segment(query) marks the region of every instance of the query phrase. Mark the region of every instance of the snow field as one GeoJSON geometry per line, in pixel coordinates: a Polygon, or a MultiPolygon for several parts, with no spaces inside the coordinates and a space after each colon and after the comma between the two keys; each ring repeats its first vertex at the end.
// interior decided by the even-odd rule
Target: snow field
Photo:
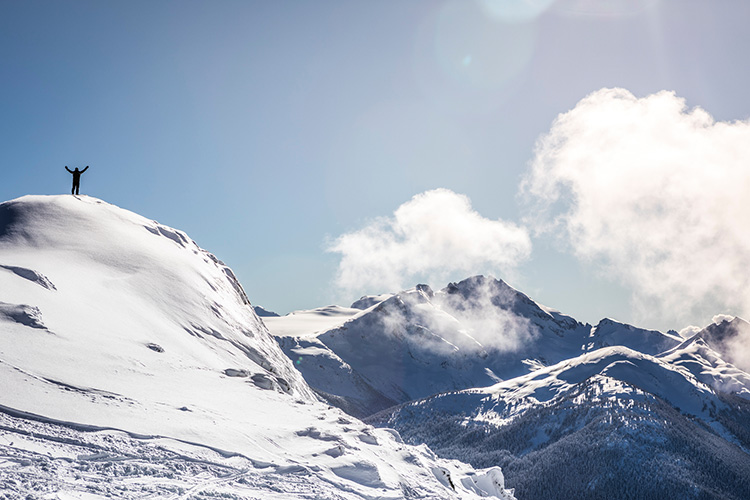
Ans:
{"type": "MultiPolygon", "coordinates": [[[[426,449],[405,445],[394,432],[373,428],[319,401],[254,312],[231,270],[181,232],[92,198],[65,196],[31,196],[0,204],[0,399],[3,488],[15,495],[45,498],[330,498],[335,499],[476,498],[478,489],[464,487],[461,478],[486,474],[458,462],[439,459],[426,449]],[[454,487],[445,487],[432,472],[433,467],[444,467],[454,479],[454,487]]],[[[481,494],[508,496],[500,489],[481,494]]]]}

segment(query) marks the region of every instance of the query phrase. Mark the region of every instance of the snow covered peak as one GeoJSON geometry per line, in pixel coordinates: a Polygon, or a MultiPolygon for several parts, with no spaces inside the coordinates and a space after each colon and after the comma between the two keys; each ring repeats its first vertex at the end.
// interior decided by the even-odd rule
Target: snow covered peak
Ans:
{"type": "Polygon", "coordinates": [[[273,311],[271,311],[259,305],[254,305],[253,308],[256,314],[260,317],[278,317],[281,316],[277,313],[273,311]]]}
{"type": "Polygon", "coordinates": [[[731,393],[750,401],[750,375],[733,364],[725,360],[725,356],[712,348],[701,335],[697,334],[672,349],[661,354],[658,357],[676,366],[686,369],[703,383],[717,391],[725,393],[731,393]]]}
{"type": "Polygon", "coordinates": [[[699,332],[700,337],[709,342],[722,343],[738,336],[741,336],[750,331],[750,323],[739,317],[724,317],[712,323],[699,332]]]}
{"type": "MultiPolygon", "coordinates": [[[[111,354],[138,361],[144,374],[158,372],[166,363],[199,363],[221,374],[228,370],[255,375],[260,384],[310,400],[314,398],[309,388],[283,354],[250,306],[247,296],[231,270],[211,254],[200,248],[184,233],[94,198],[66,196],[27,196],[0,204],[0,279],[4,302],[17,305],[30,304],[38,310],[40,321],[59,349],[58,353],[70,356],[70,370],[78,363],[72,362],[84,353],[83,361],[99,368],[103,374],[97,382],[117,393],[121,388],[118,376],[111,376],[111,354]]],[[[42,355],[35,360],[20,359],[44,373],[55,373],[58,364],[42,355]]],[[[33,340],[21,336],[5,354],[21,350],[24,344],[33,340]]],[[[69,382],[74,384],[82,381],[73,369],[69,382]]]]}
{"type": "Polygon", "coordinates": [[[707,344],[724,358],[746,372],[750,373],[750,323],[739,317],[723,317],[722,319],[709,325],[699,332],[694,336],[704,340],[707,344]]]}
{"type": "Polygon", "coordinates": [[[451,283],[437,294],[438,298],[453,305],[454,309],[470,312],[497,310],[502,310],[514,316],[528,319],[544,330],[551,332],[560,337],[564,337],[584,326],[573,318],[553,309],[540,305],[525,294],[515,289],[500,279],[479,275],[468,278],[457,283],[451,283]]]}
{"type": "Polygon", "coordinates": [[[531,410],[552,406],[564,399],[575,398],[576,404],[585,409],[609,398],[641,399],[656,396],[682,412],[714,423],[717,411],[727,407],[709,386],[682,366],[673,364],[670,360],[644,354],[622,346],[613,346],[582,354],[531,373],[484,388],[470,389],[437,395],[394,408],[393,412],[420,413],[428,421],[431,414],[440,415],[453,414],[462,416],[466,422],[485,422],[492,426],[505,425],[521,417],[531,410]],[[594,386],[595,392],[583,395],[581,389],[594,386]]]}
{"type": "Polygon", "coordinates": [[[590,351],[604,347],[620,345],[648,354],[655,355],[671,349],[680,344],[683,340],[679,335],[669,333],[665,334],[659,331],[643,329],[608,318],[604,318],[593,328],[586,346],[586,350],[590,351]]]}
{"type": "MultiPolygon", "coordinates": [[[[512,399],[533,397],[536,402],[545,402],[567,391],[573,386],[600,376],[623,382],[644,392],[655,395],[694,415],[701,415],[705,413],[706,401],[712,400],[713,396],[708,387],[686,370],[681,370],[661,359],[650,356],[623,346],[614,346],[599,349],[565,361],[531,374],[497,385],[491,392],[512,399]]],[[[621,386],[608,384],[615,390],[621,390],[621,386]]],[[[603,383],[603,390],[607,390],[608,383],[603,383]]]]}
{"type": "Polygon", "coordinates": [[[500,307],[524,308],[537,309],[543,312],[540,306],[526,295],[518,290],[512,287],[502,280],[490,276],[476,275],[455,283],[451,283],[441,290],[441,293],[452,295],[456,294],[460,295],[470,302],[474,301],[487,299],[491,301],[493,305],[500,307]]]}
{"type": "Polygon", "coordinates": [[[476,275],[457,282],[450,283],[440,291],[442,293],[451,295],[458,294],[468,300],[479,299],[485,297],[489,298],[495,305],[501,306],[506,305],[511,302],[520,300],[527,303],[534,303],[528,297],[510,286],[502,280],[490,276],[476,275]]]}
{"type": "MultiPolygon", "coordinates": [[[[93,485],[103,498],[137,490],[136,496],[158,496],[183,490],[204,497],[205,489],[222,488],[213,498],[395,498],[452,499],[492,495],[512,498],[504,488],[485,489],[503,477],[494,469],[482,472],[456,462],[439,459],[426,448],[406,446],[394,431],[374,429],[320,402],[261,322],[232,271],[214,256],[198,247],[186,234],[94,198],[67,196],[29,196],[0,204],[0,419],[5,433],[10,433],[2,452],[24,457],[20,463],[2,461],[3,485],[25,485],[29,477],[40,477],[66,498],[81,497],[76,493],[93,485]],[[126,467],[89,468],[89,463],[114,454],[112,461],[130,460],[126,467]],[[30,425],[42,429],[43,438],[26,439],[30,425]],[[167,491],[153,475],[170,475],[167,491]],[[96,453],[80,452],[94,439],[96,453]],[[185,488],[193,478],[201,486],[185,488]],[[152,463],[152,457],[162,457],[164,463],[152,463]],[[199,473],[191,464],[203,464],[199,473]]],[[[19,490],[25,495],[35,490],[32,482],[19,490]]]]}
{"type": "Polygon", "coordinates": [[[590,327],[560,313],[542,308],[526,296],[499,280],[482,276],[474,276],[435,292],[425,284],[394,294],[381,295],[356,305],[367,308],[325,331],[318,330],[327,320],[321,311],[309,311],[305,320],[309,325],[308,336],[302,335],[300,318],[290,315],[268,321],[269,327],[278,336],[287,355],[296,362],[308,381],[332,403],[360,415],[369,415],[390,405],[441,392],[489,385],[503,379],[527,373],[530,366],[545,365],[579,354],[590,327]]]}
{"type": "Polygon", "coordinates": [[[369,308],[384,301],[394,295],[389,293],[387,294],[375,295],[363,296],[355,302],[351,304],[350,308],[364,310],[369,308]]]}

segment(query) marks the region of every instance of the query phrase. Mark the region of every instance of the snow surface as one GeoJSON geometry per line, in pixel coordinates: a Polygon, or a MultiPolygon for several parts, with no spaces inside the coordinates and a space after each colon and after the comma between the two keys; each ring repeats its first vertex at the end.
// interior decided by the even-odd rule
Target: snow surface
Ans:
{"type": "MultiPolygon", "coordinates": [[[[366,308],[341,321],[325,330],[325,322],[331,318],[323,317],[323,309],[302,312],[307,322],[292,322],[302,315],[289,315],[267,323],[271,331],[278,336],[285,351],[293,360],[301,362],[299,368],[313,387],[325,393],[347,398],[366,413],[380,410],[388,402],[401,402],[443,391],[492,384],[498,379],[497,370],[505,376],[511,373],[524,373],[528,370],[521,360],[524,356],[515,352],[508,356],[508,352],[515,349],[513,336],[532,337],[539,327],[488,302],[469,311],[455,309],[446,291],[434,293],[425,284],[399,293],[361,298],[353,306],[366,308]],[[518,327],[507,335],[497,329],[497,325],[518,327]],[[337,366],[345,372],[338,376],[330,374],[337,366]],[[325,361],[317,363],[315,356],[325,361]],[[481,318],[489,310],[488,318],[481,318]],[[480,318],[480,325],[472,321],[480,318]],[[319,315],[318,324],[313,318],[319,315]]],[[[568,350],[578,353],[582,337],[589,331],[573,321],[573,328],[581,328],[578,343],[568,350]]],[[[495,281],[488,280],[476,286],[484,287],[495,281]]],[[[550,350],[560,346],[554,341],[550,350]]],[[[546,313],[546,318],[554,322],[552,316],[546,313]]],[[[498,294],[507,294],[503,288],[498,294]]]]}
{"type": "MultiPolygon", "coordinates": [[[[647,391],[656,390],[647,377],[636,381],[636,373],[649,371],[643,357],[663,356],[649,363],[657,363],[662,373],[653,377],[669,376],[676,369],[693,384],[747,397],[748,375],[737,367],[725,362],[717,352],[698,349],[676,334],[643,329],[606,318],[593,327],[553,309],[540,305],[500,280],[476,275],[435,293],[425,285],[397,293],[359,299],[368,308],[357,312],[332,306],[274,319],[269,326],[288,356],[295,361],[309,383],[321,393],[337,396],[344,399],[327,398],[334,404],[363,416],[381,411],[389,404],[406,402],[444,392],[491,386],[504,379],[510,384],[527,384],[531,388],[543,368],[562,362],[589,365],[588,360],[612,351],[602,349],[617,347],[639,358],[614,364],[603,374],[629,384],[637,382],[647,391]],[[332,321],[327,311],[342,311],[332,321]],[[325,331],[328,322],[336,325],[325,331]]],[[[681,392],[687,388],[670,387],[655,393],[661,397],[676,399],[671,390],[681,392]]],[[[729,325],[735,330],[745,326],[735,321],[729,325]]],[[[686,410],[689,405],[675,401],[676,406],[686,410]]],[[[714,329],[711,338],[716,339],[721,334],[714,329]]],[[[696,338],[708,336],[710,332],[705,331],[696,338]]]]}
{"type": "Polygon", "coordinates": [[[622,345],[646,354],[656,355],[679,345],[684,339],[678,335],[651,330],[642,329],[634,326],[621,323],[605,317],[592,329],[585,349],[590,351],[605,347],[622,345]]]}
{"type": "Polygon", "coordinates": [[[269,329],[276,335],[297,337],[304,336],[326,331],[332,328],[338,327],[361,312],[359,309],[331,305],[331,306],[324,307],[308,310],[294,311],[284,316],[264,318],[264,322],[269,329]]]}
{"type": "Polygon", "coordinates": [[[489,387],[438,394],[392,408],[370,417],[368,422],[396,427],[408,442],[427,443],[443,456],[466,460],[479,467],[501,462],[509,484],[518,488],[520,498],[539,500],[574,498],[577,492],[586,491],[586,498],[650,498],[655,491],[660,498],[747,498],[750,491],[750,407],[748,393],[750,382],[748,375],[722,359],[698,336],[656,357],[622,346],[604,347],[489,387]],[[537,483],[540,476],[551,477],[557,487],[537,483]]]}
{"type": "Polygon", "coordinates": [[[718,352],[711,348],[707,342],[702,338],[701,334],[697,334],[673,349],[659,355],[660,359],[689,371],[696,379],[720,392],[733,393],[745,399],[750,400],[750,375],[722,359],[718,352]]]}
{"type": "Polygon", "coordinates": [[[632,392],[628,387],[657,396],[686,413],[712,421],[711,411],[723,406],[714,395],[709,386],[700,381],[689,372],[662,359],[638,352],[623,346],[614,346],[600,349],[537,371],[476,392],[488,395],[504,407],[512,407],[513,411],[502,411],[506,418],[516,418],[523,412],[536,405],[549,402],[592,378],[600,379],[603,390],[632,392]]]}
{"type": "MultiPolygon", "coordinates": [[[[398,293],[362,298],[353,305],[369,307],[349,316],[352,310],[327,308],[302,312],[267,321],[269,328],[277,337],[287,355],[295,361],[308,382],[319,392],[335,396],[327,400],[359,415],[373,414],[392,404],[405,402],[441,392],[493,385],[497,381],[523,375],[529,371],[580,354],[591,342],[591,327],[557,311],[539,306],[525,295],[501,281],[490,277],[477,276],[450,285],[436,293],[424,284],[398,293]],[[328,310],[340,311],[341,315],[329,316],[328,310]]],[[[619,340],[628,341],[627,334],[619,340]]]]}
{"type": "MultiPolygon", "coordinates": [[[[475,424],[484,422],[493,426],[501,426],[511,423],[536,407],[550,405],[572,393],[579,391],[580,386],[596,381],[599,398],[614,398],[621,394],[631,398],[638,394],[649,394],[664,400],[684,413],[701,419],[710,424],[715,424],[716,411],[726,408],[726,404],[717,397],[708,383],[715,383],[710,379],[700,380],[684,367],[669,361],[678,353],[685,354],[681,349],[666,357],[655,357],[620,346],[599,349],[516,378],[501,382],[491,387],[441,394],[404,405],[412,411],[416,408],[428,418],[434,413],[464,415],[475,424]]],[[[581,405],[592,404],[586,401],[580,401],[581,405]]]]}
{"type": "MultiPolygon", "coordinates": [[[[725,318],[685,339],[674,333],[643,329],[607,318],[592,327],[549,307],[542,306],[500,280],[477,275],[434,292],[424,284],[398,293],[364,297],[354,304],[362,311],[326,331],[312,321],[307,328],[298,322],[292,335],[281,335],[286,318],[278,318],[271,326],[286,354],[295,361],[309,383],[330,402],[377,425],[394,425],[411,443],[428,443],[445,456],[465,460],[481,467],[502,462],[510,484],[519,486],[519,498],[570,499],[585,489],[586,498],[612,498],[634,493],[634,498],[647,498],[651,489],[661,498],[745,498],[750,489],[750,434],[746,423],[750,422],[750,375],[741,369],[750,324],[736,318],[725,318]],[[555,477],[559,487],[537,484],[539,475],[555,477]]],[[[308,319],[319,313],[307,310],[308,319]]]]}
{"type": "Polygon", "coordinates": [[[32,493],[48,498],[163,497],[180,498],[465,498],[490,495],[511,499],[511,493],[503,488],[499,470],[476,471],[460,462],[438,459],[428,448],[405,445],[394,431],[373,428],[320,401],[270,335],[229,268],[181,232],[93,198],[82,196],[28,196],[0,204],[0,469],[0,489],[20,498],[32,493]]]}

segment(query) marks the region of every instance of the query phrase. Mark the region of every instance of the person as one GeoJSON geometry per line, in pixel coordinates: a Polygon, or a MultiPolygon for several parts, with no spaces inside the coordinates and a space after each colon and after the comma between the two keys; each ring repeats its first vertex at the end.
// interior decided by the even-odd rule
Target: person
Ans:
{"type": "Polygon", "coordinates": [[[79,193],[80,182],[80,178],[81,174],[85,172],[90,166],[86,166],[83,170],[79,170],[77,166],[73,172],[66,165],[65,167],[66,170],[73,175],[73,182],[71,194],[78,195],[79,193]]]}

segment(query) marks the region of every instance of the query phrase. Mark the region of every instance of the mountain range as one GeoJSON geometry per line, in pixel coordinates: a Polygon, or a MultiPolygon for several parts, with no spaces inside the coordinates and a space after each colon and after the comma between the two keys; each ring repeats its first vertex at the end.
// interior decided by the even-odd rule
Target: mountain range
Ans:
{"type": "Polygon", "coordinates": [[[322,401],[284,353],[257,314],[232,270],[182,232],[92,197],[66,196],[27,196],[0,204],[0,497],[7,499],[191,498],[210,499],[397,499],[514,498],[497,466],[479,470],[459,461],[440,458],[426,446],[406,445],[396,431],[372,426],[322,401]]]}
{"type": "Polygon", "coordinates": [[[606,318],[593,326],[539,303],[499,279],[476,275],[436,290],[422,283],[409,290],[362,297],[347,307],[332,305],[280,316],[252,303],[231,269],[183,232],[87,196],[28,196],[0,204],[0,498],[400,499],[515,498],[520,500],[575,499],[750,499],[750,324],[740,318],[719,316],[707,327],[664,332],[639,328],[606,318]]]}
{"type": "Polygon", "coordinates": [[[750,345],[750,324],[740,318],[718,317],[715,323],[685,338],[676,333],[642,329],[606,318],[593,326],[539,304],[500,280],[476,275],[435,292],[425,285],[397,293],[362,298],[347,308],[332,306],[266,320],[283,348],[319,396],[374,425],[397,429],[408,443],[426,443],[441,456],[459,459],[478,467],[500,464],[518,499],[691,498],[750,499],[750,376],[743,369],[743,347],[750,345]]]}

